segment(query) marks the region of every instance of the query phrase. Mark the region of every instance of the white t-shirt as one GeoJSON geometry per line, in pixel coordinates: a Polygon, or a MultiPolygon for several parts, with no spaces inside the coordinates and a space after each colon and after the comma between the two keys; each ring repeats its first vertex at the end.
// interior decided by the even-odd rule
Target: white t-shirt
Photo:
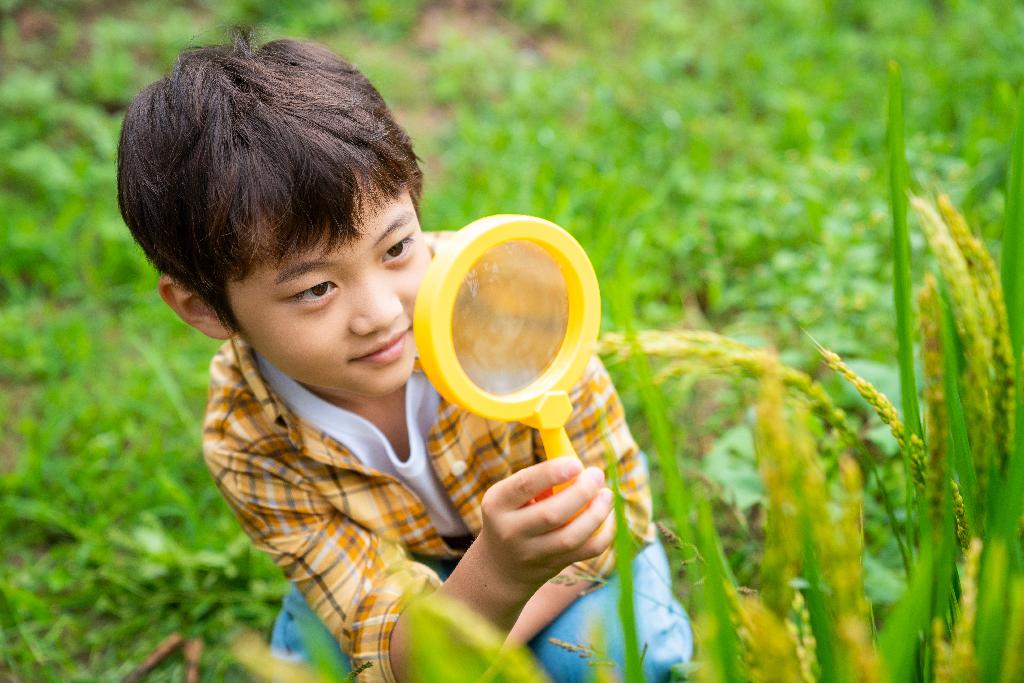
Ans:
{"type": "Polygon", "coordinates": [[[259,354],[255,354],[262,375],[275,392],[294,413],[341,443],[363,464],[397,478],[415,493],[424,504],[432,522],[441,536],[463,536],[470,533],[456,510],[428,460],[425,441],[436,419],[440,397],[423,373],[413,372],[406,386],[405,401],[410,454],[406,461],[400,460],[386,436],[367,419],[337,406],[319,397],[280,371],[259,354]]]}

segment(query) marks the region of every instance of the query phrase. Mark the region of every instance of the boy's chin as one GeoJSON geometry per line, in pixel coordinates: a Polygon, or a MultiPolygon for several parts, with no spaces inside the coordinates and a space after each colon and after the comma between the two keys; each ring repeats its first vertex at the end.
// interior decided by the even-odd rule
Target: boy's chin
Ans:
{"type": "Polygon", "coordinates": [[[414,364],[412,358],[407,361],[403,359],[390,367],[377,369],[370,373],[366,373],[356,381],[351,384],[343,384],[335,389],[339,394],[354,394],[366,399],[380,399],[388,397],[400,390],[407,384],[413,372],[414,364]]]}

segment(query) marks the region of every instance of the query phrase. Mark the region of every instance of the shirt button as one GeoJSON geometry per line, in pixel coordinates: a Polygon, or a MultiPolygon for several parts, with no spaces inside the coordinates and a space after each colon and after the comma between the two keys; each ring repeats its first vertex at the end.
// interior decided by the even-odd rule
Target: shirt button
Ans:
{"type": "Polygon", "coordinates": [[[462,460],[458,460],[452,463],[451,470],[453,475],[457,477],[463,476],[466,472],[468,468],[466,463],[462,460]]]}

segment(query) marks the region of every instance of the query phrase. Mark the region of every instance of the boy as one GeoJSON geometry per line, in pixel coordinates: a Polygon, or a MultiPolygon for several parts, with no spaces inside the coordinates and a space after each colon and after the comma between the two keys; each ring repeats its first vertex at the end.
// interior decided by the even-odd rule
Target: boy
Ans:
{"type": "Polygon", "coordinates": [[[255,544],[272,556],[294,586],[274,627],[272,645],[281,655],[307,656],[296,622],[310,619],[336,639],[345,666],[363,667],[362,680],[408,680],[409,633],[402,590],[439,591],[470,606],[516,642],[528,643],[555,681],[585,680],[590,674],[586,661],[552,643],[552,639],[587,645],[597,620],[609,641],[609,657],[622,664],[622,641],[614,616],[615,578],[602,586],[548,582],[566,568],[590,578],[613,573],[611,493],[604,485],[604,450],[610,444],[619,463],[630,531],[646,546],[635,562],[640,633],[647,646],[645,673],[652,680],[665,679],[672,664],[689,658],[692,645],[686,617],[671,595],[667,564],[653,532],[646,470],[607,374],[596,357],[572,395],[576,411],[566,428],[585,467],[544,457],[539,437],[524,425],[489,422],[443,401],[416,366],[411,327],[413,301],[436,238],[420,231],[418,209],[422,176],[410,141],[371,84],[353,66],[319,46],[293,41],[275,41],[256,48],[241,37],[232,44],[183,52],[171,73],[136,95],[125,117],[118,156],[119,202],[125,221],[159,273],[159,295],[186,323],[225,343],[212,361],[203,455],[222,494],[255,544]],[[540,494],[569,480],[573,484],[549,498],[540,494]]]}

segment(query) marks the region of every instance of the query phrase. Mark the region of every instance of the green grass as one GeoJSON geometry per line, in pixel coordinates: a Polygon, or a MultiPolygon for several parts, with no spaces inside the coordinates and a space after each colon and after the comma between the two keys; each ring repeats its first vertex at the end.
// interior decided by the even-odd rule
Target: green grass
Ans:
{"type": "MultiPolygon", "coordinates": [[[[623,305],[606,307],[604,329],[705,326],[756,344],[776,344],[790,364],[816,373],[818,356],[801,332],[809,333],[894,397],[899,391],[891,284],[884,73],[894,59],[905,74],[906,154],[916,185],[947,191],[995,248],[1000,240],[1011,130],[1024,70],[1024,15],[1012,2],[754,2],[559,3],[517,0],[465,10],[445,3],[332,2],[26,3],[0,2],[0,538],[0,679],[118,680],[172,629],[205,638],[204,676],[212,679],[245,677],[227,654],[228,639],[244,628],[267,632],[285,586],[273,564],[250,547],[201,464],[199,431],[209,359],[216,345],[178,322],[154,294],[155,276],[137,251],[117,213],[114,178],[116,141],[123,108],[139,88],[168,70],[180,48],[219,40],[232,22],[257,22],[268,37],[291,35],[319,39],[363,67],[411,131],[427,171],[422,222],[429,229],[453,229],[489,212],[532,212],[567,227],[581,240],[595,263],[607,300],[629,291],[623,305]]],[[[655,397],[631,368],[612,368],[642,444],[654,454],[656,514],[678,526],[695,523],[704,556],[716,547],[706,525],[715,522],[727,566],[740,584],[757,586],[759,489],[748,482],[742,509],[735,496],[737,473],[756,471],[748,427],[729,386],[701,383],[694,392],[668,387],[655,397]],[[681,464],[684,485],[700,491],[708,510],[664,496],[679,485],[662,471],[673,458],[681,464]],[[729,468],[712,468],[709,452],[728,461],[729,468]]],[[[904,590],[899,553],[878,503],[867,500],[868,595],[883,609],[904,590]]],[[[860,416],[878,454],[894,447],[849,387],[823,376],[838,404],[860,416]]],[[[986,554],[983,572],[994,576],[1017,561],[1007,549],[986,554]]],[[[1018,227],[1021,141],[1010,178],[1018,227]]],[[[924,243],[910,234],[910,262],[919,270],[924,243]]],[[[177,662],[165,664],[152,680],[180,679],[177,662]]],[[[724,610],[712,589],[706,600],[724,610]]]]}

